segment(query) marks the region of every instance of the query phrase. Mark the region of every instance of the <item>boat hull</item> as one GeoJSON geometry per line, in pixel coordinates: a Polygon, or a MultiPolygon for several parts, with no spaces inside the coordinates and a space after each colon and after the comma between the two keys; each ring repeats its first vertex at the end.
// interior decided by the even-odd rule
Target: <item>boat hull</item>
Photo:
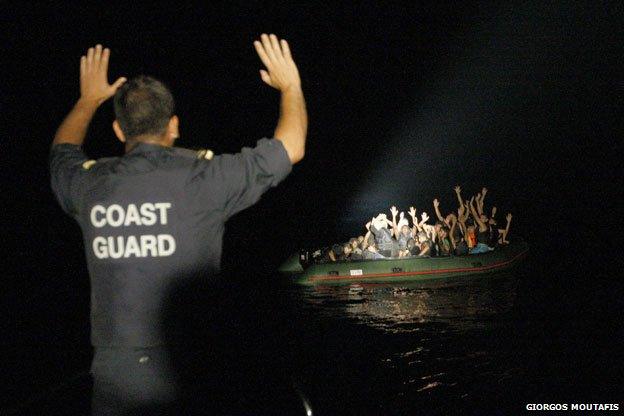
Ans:
{"type": "Polygon", "coordinates": [[[415,257],[396,259],[362,260],[313,264],[304,269],[298,262],[298,255],[294,255],[285,262],[279,271],[293,275],[296,282],[304,285],[327,284],[339,284],[363,282],[405,282],[489,273],[501,271],[512,267],[528,253],[528,245],[522,241],[518,241],[490,252],[476,255],[440,257],[415,257]]]}

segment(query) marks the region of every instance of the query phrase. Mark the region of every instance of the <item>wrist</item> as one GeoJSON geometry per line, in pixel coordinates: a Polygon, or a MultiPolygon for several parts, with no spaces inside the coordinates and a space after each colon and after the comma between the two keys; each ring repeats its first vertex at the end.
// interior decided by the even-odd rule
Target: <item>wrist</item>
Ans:
{"type": "Polygon", "coordinates": [[[99,100],[87,97],[80,97],[75,106],[82,109],[96,111],[99,106],[102,102],[99,100]]]}
{"type": "Polygon", "coordinates": [[[285,95],[290,94],[302,94],[301,85],[298,83],[291,83],[280,88],[280,92],[285,95]]]}

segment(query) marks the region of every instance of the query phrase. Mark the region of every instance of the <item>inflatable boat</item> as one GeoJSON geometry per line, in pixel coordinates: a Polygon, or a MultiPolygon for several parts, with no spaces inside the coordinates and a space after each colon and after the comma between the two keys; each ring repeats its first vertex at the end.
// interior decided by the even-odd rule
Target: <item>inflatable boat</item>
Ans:
{"type": "Polygon", "coordinates": [[[306,263],[306,255],[302,253],[295,254],[286,260],[278,270],[282,273],[292,275],[296,282],[304,285],[327,284],[339,284],[365,282],[409,282],[430,279],[472,275],[496,272],[504,270],[514,266],[526,255],[529,249],[528,244],[523,241],[512,241],[510,244],[498,247],[494,250],[486,253],[462,256],[389,258],[385,259],[342,261],[319,263],[306,263]]]}

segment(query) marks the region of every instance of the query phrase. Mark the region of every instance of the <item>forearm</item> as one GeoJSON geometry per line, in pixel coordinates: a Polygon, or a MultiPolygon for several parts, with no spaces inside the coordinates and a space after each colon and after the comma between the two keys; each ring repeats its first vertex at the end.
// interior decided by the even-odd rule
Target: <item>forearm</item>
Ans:
{"type": "Polygon", "coordinates": [[[443,215],[442,217],[441,213],[439,209],[439,206],[434,205],[435,212],[438,219],[443,222],[444,220],[443,215]]]}
{"type": "Polygon", "coordinates": [[[364,249],[368,246],[368,242],[372,231],[368,230],[364,237],[363,246],[362,248],[364,249]]]}
{"type": "Polygon", "coordinates": [[[396,215],[393,215],[392,223],[391,224],[392,228],[395,238],[398,238],[399,233],[398,230],[396,220],[396,215]]]}
{"type": "Polygon", "coordinates": [[[476,201],[477,209],[477,213],[478,211],[479,215],[483,214],[483,199],[481,199],[476,201]]]}
{"type": "Polygon", "coordinates": [[[99,105],[97,102],[80,99],[66,117],[58,129],[53,140],[53,144],[66,144],[82,145],[86,135],[88,127],[99,105]]]}
{"type": "Polygon", "coordinates": [[[456,192],[457,200],[458,198],[459,207],[460,207],[464,206],[462,198],[460,192],[456,192]]]}
{"type": "Polygon", "coordinates": [[[301,88],[297,86],[294,86],[281,92],[280,117],[274,133],[274,137],[282,142],[293,165],[303,159],[305,151],[305,144],[307,133],[308,120],[304,97],[301,88]]]}
{"type": "Polygon", "coordinates": [[[469,205],[470,207],[470,211],[472,214],[475,220],[479,226],[481,228],[485,226],[485,224],[481,221],[480,216],[476,211],[472,201],[471,201],[469,205]]]}
{"type": "Polygon", "coordinates": [[[453,222],[448,235],[450,241],[453,248],[454,249],[456,248],[456,244],[454,236],[455,236],[455,229],[457,225],[457,223],[455,222],[453,222]]]}

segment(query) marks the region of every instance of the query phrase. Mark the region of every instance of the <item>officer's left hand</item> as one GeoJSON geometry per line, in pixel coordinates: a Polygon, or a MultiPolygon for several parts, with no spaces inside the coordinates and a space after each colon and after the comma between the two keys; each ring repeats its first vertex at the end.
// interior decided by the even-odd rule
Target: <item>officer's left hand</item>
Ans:
{"type": "Polygon", "coordinates": [[[123,77],[118,78],[113,85],[109,84],[107,74],[110,51],[108,48],[103,49],[101,45],[97,45],[89,49],[86,55],[81,57],[80,66],[80,82],[81,100],[94,102],[98,105],[110,98],[127,79],[123,77]]]}

